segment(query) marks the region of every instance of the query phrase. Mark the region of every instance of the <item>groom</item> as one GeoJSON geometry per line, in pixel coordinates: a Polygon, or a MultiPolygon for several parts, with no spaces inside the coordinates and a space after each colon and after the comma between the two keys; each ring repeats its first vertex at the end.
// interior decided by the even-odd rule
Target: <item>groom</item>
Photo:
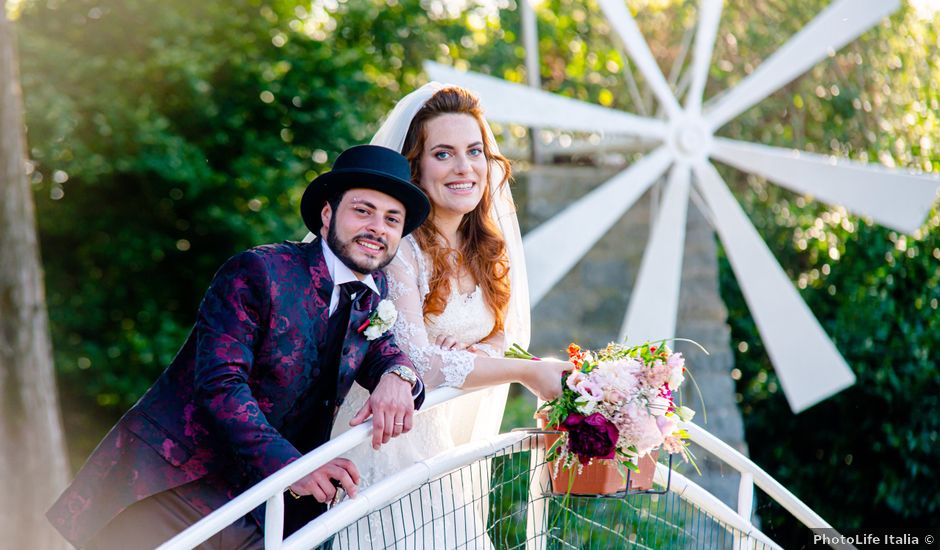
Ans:
{"type": "MultiPolygon", "coordinates": [[[[199,308],[195,326],[175,359],[134,407],[125,414],[94,451],[73,482],[46,515],[58,530],[78,548],[154,548],[266,477],[328,440],[335,414],[354,380],[373,393],[351,423],[358,424],[373,415],[373,448],[410,429],[413,410],[423,402],[424,390],[411,362],[387,331],[370,341],[362,330],[387,294],[387,282],[380,269],[393,258],[401,238],[423,223],[431,207],[424,193],[410,182],[410,164],[398,153],[382,147],[367,145],[350,148],[338,157],[331,171],[320,176],[307,187],[300,209],[307,228],[323,238],[311,243],[285,243],[256,247],[232,257],[217,272],[199,308]]],[[[287,501],[285,536],[322,512],[340,484],[353,496],[359,477],[354,464],[344,459],[334,459],[291,486],[287,501]]],[[[260,507],[206,542],[214,548],[260,548],[263,544],[263,511],[260,507]]]]}

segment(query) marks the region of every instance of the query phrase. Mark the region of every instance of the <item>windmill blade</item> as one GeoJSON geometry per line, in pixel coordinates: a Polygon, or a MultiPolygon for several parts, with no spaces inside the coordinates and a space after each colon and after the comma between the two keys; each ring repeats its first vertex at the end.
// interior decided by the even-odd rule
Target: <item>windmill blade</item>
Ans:
{"type": "Polygon", "coordinates": [[[460,71],[451,67],[432,62],[425,62],[424,69],[432,80],[463,86],[475,92],[481,100],[488,120],[509,123],[538,128],[555,128],[565,130],[622,134],[646,138],[664,138],[668,128],[662,121],[642,117],[565,97],[478,73],[460,71]]]}
{"type": "Polygon", "coordinates": [[[762,176],[790,190],[811,195],[825,202],[844,206],[853,213],[870,217],[878,223],[905,233],[911,233],[920,227],[928,215],[940,187],[940,179],[936,175],[918,174],[906,170],[798,151],[716,137],[713,146],[712,157],[741,170],[762,176]]]}
{"type": "Polygon", "coordinates": [[[544,296],[587,252],[632,205],[652,183],[664,173],[673,158],[665,146],[661,146],[583,197],[549,220],[525,235],[523,242],[528,272],[530,301],[533,308],[544,296]]]}
{"type": "Polygon", "coordinates": [[[696,34],[693,54],[692,79],[689,91],[686,97],[686,110],[691,114],[698,115],[701,111],[704,90],[713,54],[713,50],[722,11],[723,0],[703,0],[700,5],[699,24],[696,34]]]}
{"type": "Polygon", "coordinates": [[[716,130],[735,117],[800,75],[826,56],[842,47],[898,8],[899,0],[840,0],[830,5],[763,63],[751,74],[719,99],[712,108],[707,110],[706,117],[712,130],[716,130]]]}
{"type": "Polygon", "coordinates": [[[681,109],[661,70],[651,52],[646,41],[623,0],[597,0],[610,23],[620,37],[634,62],[666,111],[669,118],[675,118],[680,114],[681,109]]]}
{"type": "Polygon", "coordinates": [[[712,211],[717,222],[716,230],[727,252],[730,261],[791,408],[795,412],[799,412],[855,383],[855,376],[779,264],[725,184],[715,168],[710,163],[702,162],[694,166],[697,186],[712,211]]]}
{"type": "Polygon", "coordinates": [[[664,198],[642,260],[638,277],[631,296],[629,305],[619,338],[633,344],[673,337],[675,332],[683,259],[687,209],[690,184],[690,167],[684,163],[673,164],[664,198]]]}

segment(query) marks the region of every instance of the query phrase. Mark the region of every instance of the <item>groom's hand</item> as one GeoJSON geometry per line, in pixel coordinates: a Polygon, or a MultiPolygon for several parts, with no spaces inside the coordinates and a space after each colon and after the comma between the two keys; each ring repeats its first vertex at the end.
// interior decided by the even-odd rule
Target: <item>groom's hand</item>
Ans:
{"type": "Polygon", "coordinates": [[[338,486],[341,485],[348,495],[352,498],[356,497],[357,486],[360,481],[360,475],[357,468],[353,462],[344,458],[335,458],[296,482],[289,487],[297,495],[312,495],[318,502],[325,503],[330,502],[335,498],[338,486]]]}
{"type": "Polygon", "coordinates": [[[365,404],[350,421],[351,426],[359,425],[366,421],[371,414],[373,418],[373,430],[372,447],[377,449],[394,437],[411,430],[414,407],[414,399],[411,385],[397,376],[385,374],[381,377],[379,383],[365,404]]]}

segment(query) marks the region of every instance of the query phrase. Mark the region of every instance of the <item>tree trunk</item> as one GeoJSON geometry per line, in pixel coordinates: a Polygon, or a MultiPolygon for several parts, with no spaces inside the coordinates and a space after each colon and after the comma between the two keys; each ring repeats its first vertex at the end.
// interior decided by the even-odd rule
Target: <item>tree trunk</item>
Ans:
{"type": "Polygon", "coordinates": [[[67,482],[67,467],[63,434],[59,413],[35,223],[34,207],[26,172],[26,154],[21,96],[12,25],[6,18],[5,0],[0,0],[0,503],[0,531],[3,535],[3,548],[65,549],[66,544],[46,520],[44,514],[67,482]]]}

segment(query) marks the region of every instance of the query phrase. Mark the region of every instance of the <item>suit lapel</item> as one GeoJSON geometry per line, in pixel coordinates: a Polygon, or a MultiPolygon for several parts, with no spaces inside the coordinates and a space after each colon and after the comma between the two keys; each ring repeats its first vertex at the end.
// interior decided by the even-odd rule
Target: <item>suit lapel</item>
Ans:
{"type": "Polygon", "coordinates": [[[324,258],[321,239],[307,245],[307,255],[311,285],[315,291],[312,296],[311,317],[319,319],[319,323],[315,323],[316,340],[319,344],[326,336],[327,324],[329,316],[329,308],[334,284],[324,258]]]}

